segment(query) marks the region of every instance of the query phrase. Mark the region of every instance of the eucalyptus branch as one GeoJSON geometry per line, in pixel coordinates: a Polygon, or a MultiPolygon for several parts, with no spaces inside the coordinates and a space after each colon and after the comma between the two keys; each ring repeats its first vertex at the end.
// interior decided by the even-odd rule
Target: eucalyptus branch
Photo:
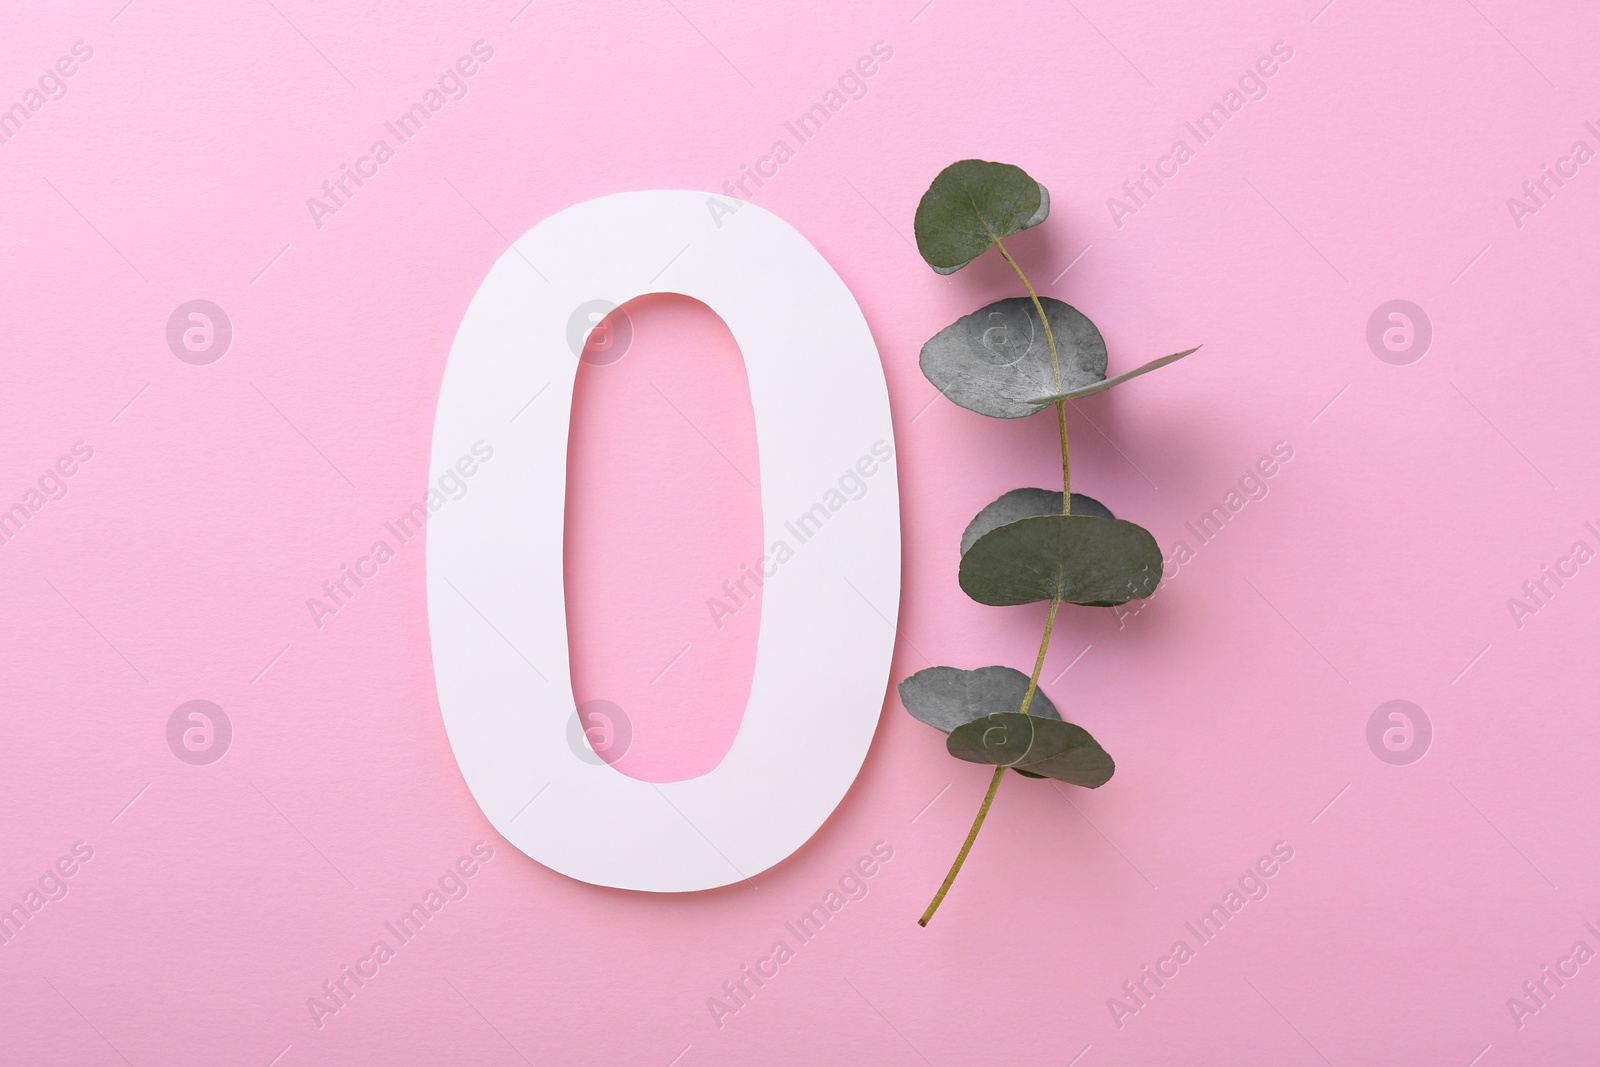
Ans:
{"type": "Polygon", "coordinates": [[[1062,603],[1107,607],[1151,594],[1161,571],[1161,556],[1152,536],[1136,524],[1116,519],[1104,505],[1080,494],[1074,507],[1065,407],[1068,400],[1098,392],[1187,356],[1194,349],[1161,358],[1108,380],[1105,344],[1094,324],[1069,304],[1040,296],[1002,240],[1045,221],[1049,210],[1049,192],[1017,166],[967,159],[942,170],[919,203],[914,224],[919,252],[938,273],[951,274],[993,246],[1016,273],[1028,296],[997,301],[942,330],[923,346],[920,363],[925,376],[953,403],[993,418],[1021,418],[1054,406],[1060,441],[1062,492],[1034,488],[1016,489],[1001,496],[973,518],[961,540],[960,586],[968,596],[982,604],[1006,606],[1045,601],[1050,605],[1031,676],[1005,665],[968,670],[938,665],[918,672],[899,685],[901,699],[912,716],[947,733],[946,750],[957,759],[994,767],[986,794],[950,870],[918,923],[925,927],[950,891],[987,817],[1006,769],[1090,788],[1101,786],[1115,773],[1112,759],[1084,728],[1065,722],[1038,683],[1062,603]],[[984,340],[988,323],[1025,313],[1029,306],[1044,330],[1050,363],[1029,339],[1022,352],[997,363],[984,340]],[[1055,326],[1064,326],[1065,348],[1058,345],[1055,326]]]}

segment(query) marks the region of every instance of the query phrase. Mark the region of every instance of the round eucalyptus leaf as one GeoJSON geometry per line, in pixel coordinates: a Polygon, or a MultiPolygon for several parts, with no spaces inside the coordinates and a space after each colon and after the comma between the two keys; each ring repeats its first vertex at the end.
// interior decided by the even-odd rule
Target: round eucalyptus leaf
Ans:
{"type": "Polygon", "coordinates": [[[1034,716],[1013,712],[999,712],[981,716],[952,730],[947,740],[947,750],[957,758],[970,762],[1011,768],[1018,766],[1034,771],[1033,765],[1055,757],[1069,749],[1077,739],[1073,731],[1084,732],[1058,720],[1037,720],[1034,716]],[[1040,724],[1045,721],[1053,723],[1061,729],[1046,728],[1040,724]]]}
{"type": "MultiPolygon", "coordinates": [[[[1009,491],[980,511],[962,534],[960,550],[963,556],[977,539],[994,528],[1024,518],[1061,513],[1062,492],[1034,488],[1026,488],[1009,491]]],[[[1075,515],[1090,515],[1110,519],[1115,517],[1110,510],[1096,500],[1083,494],[1072,493],[1071,512],[1075,515]]]]}
{"type": "Polygon", "coordinates": [[[923,346],[919,362],[924,375],[953,402],[978,413],[997,418],[1025,418],[1060,400],[1073,400],[1093,395],[1197,352],[1198,347],[1158,358],[1122,374],[1107,379],[1107,355],[1104,340],[1092,321],[1070,305],[1050,297],[1040,297],[1058,350],[1054,362],[1045,332],[1031,298],[1015,297],[994,302],[942,329],[923,346]]]}
{"type": "Polygon", "coordinates": [[[1152,535],[1134,522],[1084,515],[1046,515],[1020,519],[995,528],[978,538],[960,560],[960,587],[977,602],[998,607],[1050,600],[1089,606],[1111,606],[1150,596],[1159,582],[1164,561],[1152,535]]]}
{"type": "Polygon", "coordinates": [[[1011,712],[1002,712],[976,719],[953,730],[947,739],[947,749],[951,755],[968,762],[1004,767],[1091,788],[1104,784],[1114,773],[1115,765],[1111,757],[1087,731],[1075,724],[1011,712]]]}
{"type": "MultiPolygon", "coordinates": [[[[972,720],[999,711],[1019,711],[1028,686],[1029,676],[1011,667],[993,666],[972,670],[938,666],[920,671],[901,682],[898,689],[903,704],[912,716],[947,733],[972,720]]],[[[1036,688],[1029,706],[1029,715],[1050,719],[1060,719],[1058,711],[1042,690],[1036,688]]]]}
{"type": "Polygon", "coordinates": [[[921,198],[915,215],[914,228],[918,251],[936,272],[950,275],[987,250],[993,242],[1044,222],[1050,206],[1046,189],[1017,166],[974,159],[958,161],[942,170],[921,198]]]}
{"type": "Polygon", "coordinates": [[[1056,344],[1057,358],[1053,362],[1049,343],[1032,300],[1025,296],[996,301],[962,318],[934,335],[921,349],[920,366],[927,379],[955,404],[991,417],[1017,418],[1035,414],[1063,394],[1103,382],[1107,365],[1106,345],[1099,331],[1087,317],[1067,303],[1048,297],[1040,297],[1056,344]]]}

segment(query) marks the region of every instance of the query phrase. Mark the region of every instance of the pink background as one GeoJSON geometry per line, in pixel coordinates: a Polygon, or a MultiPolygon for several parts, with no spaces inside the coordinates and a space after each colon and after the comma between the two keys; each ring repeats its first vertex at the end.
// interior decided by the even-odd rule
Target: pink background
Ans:
{"type": "MultiPolygon", "coordinates": [[[[1600,925],[1592,660],[1600,581],[1587,566],[1518,627],[1506,603],[1598,521],[1594,286],[1600,179],[1592,162],[1519,226],[1506,201],[1593,133],[1597,14],[1582,4],[1445,3],[989,4],[944,0],[761,8],[712,0],[434,4],[102,0],[15,8],[0,18],[0,105],[9,106],[80,39],[94,55],[0,150],[5,387],[0,393],[0,507],[11,505],[80,439],[94,455],[0,552],[6,723],[0,778],[0,906],[11,906],[80,840],[94,855],[0,952],[0,1062],[39,1064],[633,1063],[638,1064],[1572,1064],[1592,1061],[1600,966],[1589,962],[1519,1027],[1506,1001],[1600,925]],[[1052,190],[1052,219],[1013,244],[1036,283],[1100,324],[1115,368],[1201,342],[1200,354],[1072,410],[1076,486],[1150,529],[1167,552],[1280,440],[1294,456],[1137,617],[1067,609],[1044,670],[1046,691],[1117,756],[1119,774],[1095,793],[1009,778],[963,876],[927,931],[914,924],[959,844],[988,779],[886,696],[878,736],[855,787],[810,844],[753,883],[682,897],[600,890],[548,872],[492,833],[453,765],[432,687],[421,542],[408,544],[319,629],[305,603],[426,491],[432,414],[445,357],[468,300],[507,240],[572,202],[630,188],[722,188],[880,40],[894,55],[754,197],[812,239],[854,291],[878,340],[895,412],[905,550],[895,680],[931,664],[1029,666],[1044,609],[978,607],[956,588],[957,539],[968,518],[1003,490],[1057,478],[1049,418],[1000,423],[952,407],[918,373],[918,347],[940,327],[1017,286],[992,256],[945,280],[908,243],[917,198],[941,166],[971,155],[1020,163],[1052,190]],[[467,87],[319,228],[305,204],[480,39],[494,51],[467,87]],[[1246,871],[1281,840],[1294,859],[1120,1029],[1107,1004],[1246,871]],[[315,1025],[306,1005],[480,839],[494,858],[338,1012],[315,1025]],[[1266,87],[1119,228],[1106,205],[1279,40],[1294,50],[1266,87]],[[1367,718],[1388,699],[1415,701],[1434,725],[1425,759],[1393,767],[1368,750],[1367,718]],[[167,718],[192,698],[225,708],[235,735],[220,762],[192,767],[168,750],[167,718]],[[1396,297],[1425,308],[1435,337],[1420,362],[1390,366],[1367,346],[1367,317],[1396,297]],[[167,348],[168,315],[197,297],[225,308],[235,335],[223,359],[195,367],[167,348]],[[894,856],[809,945],[784,930],[880,840],[894,856]],[[783,938],[796,956],[719,1028],[706,1003],[783,938]]],[[[576,687],[624,707],[636,731],[626,771],[664,781],[710,769],[735,733],[759,618],[752,608],[717,629],[705,604],[761,544],[749,408],[735,347],[711,312],[659,298],[634,309],[635,342],[620,363],[583,369],[575,427],[569,557],[576,687]]]]}

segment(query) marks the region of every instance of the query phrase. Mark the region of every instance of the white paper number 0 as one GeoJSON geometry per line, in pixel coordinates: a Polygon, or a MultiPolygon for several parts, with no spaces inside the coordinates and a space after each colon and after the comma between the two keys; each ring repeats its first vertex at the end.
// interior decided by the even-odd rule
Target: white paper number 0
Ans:
{"type": "MultiPolygon", "coordinates": [[[[498,832],[539,863],[591,884],[660,892],[700,891],[748,878],[787,858],[811,837],[837,806],[862,766],[886,691],[899,599],[900,543],[896,475],[892,458],[872,475],[865,495],[831,511],[824,501],[875,443],[894,445],[886,387],[873,337],[851,293],[813,245],[780,218],[749,203],[716,221],[704,193],[660,190],[612,195],[576,205],[542,221],[499,258],[474,296],[451,349],[441,388],[432,444],[433,469],[443,472],[481,438],[494,448],[494,459],[465,497],[440,509],[426,526],[428,615],[439,700],[450,744],[473,797],[498,832]],[[735,740],[721,764],[703,777],[664,785],[642,782],[572,753],[565,734],[573,712],[563,586],[563,546],[569,418],[577,365],[566,335],[574,309],[598,299],[619,305],[653,291],[698,298],[722,317],[744,356],[756,426],[765,546],[786,539],[794,553],[766,582],[750,698],[735,740]],[[785,528],[808,513],[819,530],[801,544],[785,528]]],[[[648,526],[651,518],[618,507],[618,520],[648,526]]]]}

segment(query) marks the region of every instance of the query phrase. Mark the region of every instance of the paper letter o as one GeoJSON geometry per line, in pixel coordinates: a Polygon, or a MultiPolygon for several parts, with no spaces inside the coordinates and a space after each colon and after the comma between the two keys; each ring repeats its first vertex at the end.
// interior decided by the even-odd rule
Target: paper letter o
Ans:
{"type": "Polygon", "coordinates": [[[898,491],[887,392],[876,346],[853,295],[816,249],[784,220],[750,203],[714,219],[705,193],[657,190],[613,195],[578,204],[542,221],[499,258],[476,293],[456,336],[443,377],[432,442],[432,469],[443,472],[480,440],[494,451],[465,496],[440,508],[427,523],[428,615],[437,688],[448,739],[471,793],[495,829],[533,859],[570,877],[598,885],[659,892],[699,891],[746,879],[791,856],[833,812],[859,771],[879,719],[894,645],[900,566],[898,491]],[[697,779],[660,785],[631,779],[604,763],[575,758],[565,736],[575,705],[570,683],[563,575],[563,537],[570,410],[578,362],[565,337],[573,310],[599,298],[618,305],[655,291],[700,299],[722,317],[745,357],[761,466],[763,546],[785,541],[794,553],[766,582],[750,698],[735,740],[719,767],[697,779]],[[876,468],[865,495],[832,512],[821,501],[877,445],[876,468]],[[789,529],[809,514],[805,535],[789,529]]]}

